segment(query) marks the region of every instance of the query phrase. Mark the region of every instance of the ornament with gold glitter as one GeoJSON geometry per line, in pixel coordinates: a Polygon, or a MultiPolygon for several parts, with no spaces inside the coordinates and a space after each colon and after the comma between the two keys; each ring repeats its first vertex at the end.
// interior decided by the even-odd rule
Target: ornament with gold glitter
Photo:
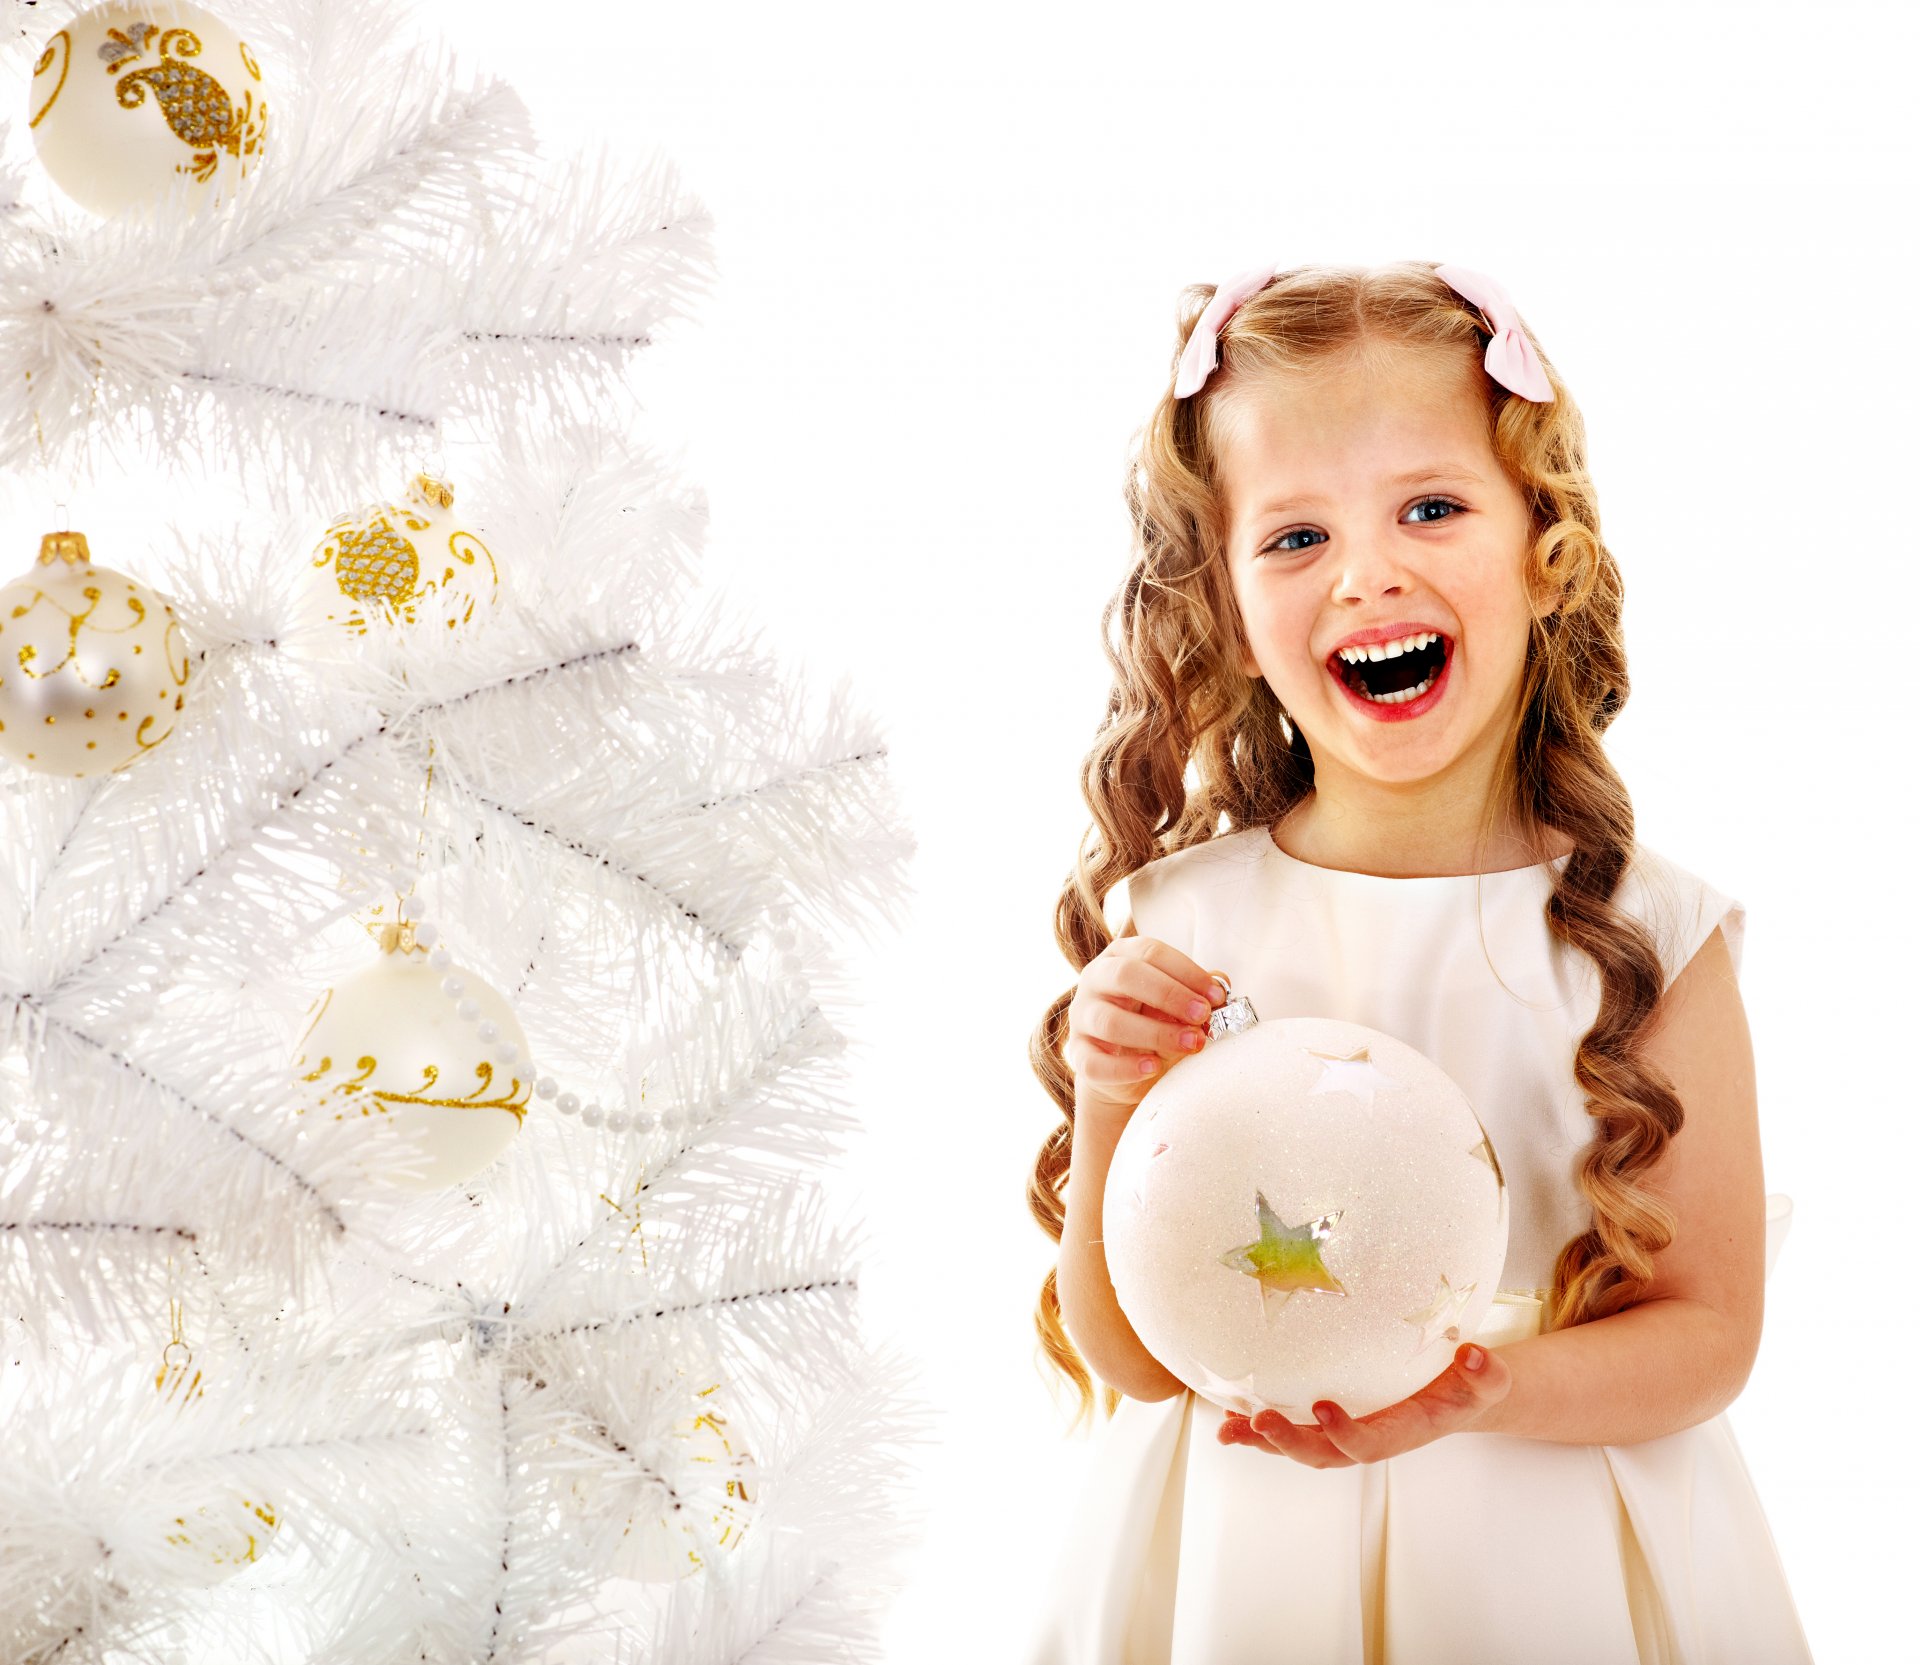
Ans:
{"type": "Polygon", "coordinates": [[[698,1397],[708,1403],[674,1422],[671,1442],[659,1442],[635,1455],[645,1464],[656,1464],[647,1502],[632,1511],[613,1554],[612,1571],[618,1576],[645,1582],[672,1583],[703,1570],[712,1555],[736,1550],[746,1533],[756,1507],[758,1484],[755,1463],[719,1410],[717,1382],[700,1391],[698,1397]],[[674,1495],[670,1474],[678,1474],[700,1497],[674,1495]]]}
{"type": "Polygon", "coordinates": [[[45,534],[36,568],[0,589],[0,754],[39,773],[86,777],[124,769],[160,744],[171,732],[183,703],[190,667],[177,618],[163,598],[115,569],[94,566],[84,533],[70,530],[45,534]]]}
{"type": "Polygon", "coordinates": [[[357,634],[366,634],[370,618],[390,613],[413,623],[430,601],[450,630],[469,626],[499,601],[499,569],[485,543],[454,515],[452,485],[423,472],[413,479],[401,504],[378,504],[336,519],[313,554],[308,613],[357,634]]]}
{"type": "Polygon", "coordinates": [[[82,12],[49,37],[32,70],[28,119],[43,164],[57,185],[77,202],[103,216],[162,196],[180,179],[192,182],[185,199],[190,212],[216,201],[257,163],[265,145],[269,112],[260,67],[250,47],[213,13],[177,0],[135,6],[116,1],[82,12]]]}

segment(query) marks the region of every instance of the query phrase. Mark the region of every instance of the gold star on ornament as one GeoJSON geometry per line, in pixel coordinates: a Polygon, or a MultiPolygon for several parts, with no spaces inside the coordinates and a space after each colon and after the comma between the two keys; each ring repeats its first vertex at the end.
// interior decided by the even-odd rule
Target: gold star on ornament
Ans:
{"type": "Polygon", "coordinates": [[[1423,1312],[1405,1316],[1404,1321],[1421,1326],[1421,1334],[1414,1353],[1423,1351],[1444,1334],[1450,1340],[1456,1341],[1460,1338],[1457,1326],[1459,1317],[1478,1286],[1471,1283],[1460,1290],[1453,1289],[1444,1273],[1436,1284],[1432,1304],[1423,1312]]]}
{"type": "Polygon", "coordinates": [[[1324,1066],[1321,1077],[1309,1091],[1313,1094],[1344,1092],[1361,1100],[1371,1107],[1376,1091],[1403,1085],[1400,1081],[1389,1076],[1371,1061],[1369,1048],[1363,1045],[1351,1054],[1338,1055],[1307,1048],[1309,1055],[1323,1060],[1324,1066]]]}
{"type": "Polygon", "coordinates": [[[1261,1236],[1255,1241],[1238,1247],[1219,1257],[1222,1264],[1253,1277],[1262,1287],[1264,1308],[1268,1297],[1278,1295],[1285,1299],[1298,1290],[1315,1290],[1346,1294],[1345,1288],[1325,1269],[1320,1251],[1344,1210],[1337,1210],[1290,1227],[1268,1205],[1264,1195],[1256,1191],[1256,1204],[1261,1236]]]}

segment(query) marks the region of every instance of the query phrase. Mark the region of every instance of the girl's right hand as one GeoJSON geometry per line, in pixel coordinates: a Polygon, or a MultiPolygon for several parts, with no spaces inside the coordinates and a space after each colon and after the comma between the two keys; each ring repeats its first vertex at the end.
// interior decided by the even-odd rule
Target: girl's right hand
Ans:
{"type": "Polygon", "coordinates": [[[1227,1000],[1219,982],[1193,960],[1166,943],[1129,933],[1117,938],[1085,967],[1067,1011],[1069,1033],[1063,1045],[1063,1057],[1075,1076],[1075,1114],[1091,1112],[1124,1124],[1169,1063],[1198,1051],[1205,1045],[1209,1013],[1227,1000]]]}

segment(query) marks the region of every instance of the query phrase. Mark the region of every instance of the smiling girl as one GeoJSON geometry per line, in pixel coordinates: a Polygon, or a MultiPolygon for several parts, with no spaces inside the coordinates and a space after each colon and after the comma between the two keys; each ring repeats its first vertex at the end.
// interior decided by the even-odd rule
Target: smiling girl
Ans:
{"type": "Polygon", "coordinates": [[[1120,613],[1109,714],[1082,775],[1097,828],[1058,907],[1058,936],[1079,975],[1037,1030],[1031,1054],[1063,1118],[1043,1144],[1028,1200],[1059,1249],[1036,1318],[1046,1355],[1091,1409],[1097,1375],[1108,1416],[1062,1540],[1050,1612],[1028,1665],[1708,1665],[1800,1665],[1811,1657],[1764,1514],[1724,1414],[1746,1383],[1761,1337],[1764,1281],[1789,1211],[1763,1187],[1752,1052],[1736,978],[1745,908],[1635,839],[1632,804],[1600,741],[1627,698],[1620,572],[1601,536],[1580,414],[1497,282],[1465,269],[1410,261],[1374,269],[1264,269],[1185,297],[1176,377],[1150,419],[1128,487],[1136,555],[1102,625],[1120,613]],[[1511,1211],[1507,1257],[1491,1318],[1418,1395],[1358,1419],[1325,1402],[1303,1427],[1265,1407],[1204,1399],[1143,1347],[1115,1300],[1102,1249],[1102,1189],[1116,1141],[1153,1082],[1206,1041],[1220,969],[1264,1017],[1329,1016],[1390,1032],[1437,1062],[1465,1091],[1498,1148],[1511,1211]],[[1115,936],[1103,900],[1123,880],[1131,917],[1115,936]]]}

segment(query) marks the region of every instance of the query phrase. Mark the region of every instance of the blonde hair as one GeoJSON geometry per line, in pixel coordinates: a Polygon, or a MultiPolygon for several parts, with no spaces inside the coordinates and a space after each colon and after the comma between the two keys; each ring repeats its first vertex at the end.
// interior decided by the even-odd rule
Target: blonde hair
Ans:
{"type": "MultiPolygon", "coordinates": [[[[1611,902],[1632,855],[1635,822],[1628,792],[1603,751],[1600,737],[1627,700],[1620,570],[1602,540],[1580,412],[1543,353],[1554,401],[1522,400],[1485,374],[1488,321],[1420,261],[1369,268],[1309,266],[1283,272],[1239,308],[1219,335],[1219,367],[1196,396],[1175,400],[1170,384],[1131,446],[1125,494],[1135,541],[1128,572],[1101,615],[1102,640],[1114,675],[1105,718],[1081,769],[1082,790],[1094,818],[1056,908],[1055,937],[1076,975],[1113,940],[1102,905],[1113,885],[1154,859],[1227,832],[1274,824],[1313,789],[1313,758],[1265,680],[1240,669],[1249,647],[1225,563],[1226,512],[1217,468],[1222,395],[1268,374],[1319,376],[1380,348],[1413,348],[1483,392],[1492,449],[1528,506],[1532,532],[1526,583],[1546,611],[1531,623],[1520,705],[1489,804],[1529,834],[1555,828],[1574,845],[1543,910],[1551,934],[1591,956],[1600,976],[1599,1009],[1572,1062],[1596,1130],[1576,1172],[1594,1224],[1559,1251],[1542,1321],[1548,1330],[1594,1320],[1633,1304],[1674,1232],[1673,1211],[1641,1181],[1683,1123],[1672,1085],[1640,1058],[1641,1037],[1666,983],[1651,933],[1611,902]]],[[[1073,1077],[1062,1055],[1072,985],[1052,1002],[1030,1039],[1030,1063],[1062,1115],[1043,1141],[1028,1187],[1029,1208],[1056,1243],[1062,1235],[1074,1120],[1073,1077]]],[[[1043,1278],[1035,1318],[1043,1358],[1079,1392],[1076,1427],[1093,1409],[1092,1379],[1061,1323],[1055,1266],[1043,1278]]],[[[1195,285],[1182,293],[1174,363],[1213,290],[1195,285]]],[[[1104,1409],[1111,1416],[1120,1394],[1105,1386],[1104,1409]]]]}

